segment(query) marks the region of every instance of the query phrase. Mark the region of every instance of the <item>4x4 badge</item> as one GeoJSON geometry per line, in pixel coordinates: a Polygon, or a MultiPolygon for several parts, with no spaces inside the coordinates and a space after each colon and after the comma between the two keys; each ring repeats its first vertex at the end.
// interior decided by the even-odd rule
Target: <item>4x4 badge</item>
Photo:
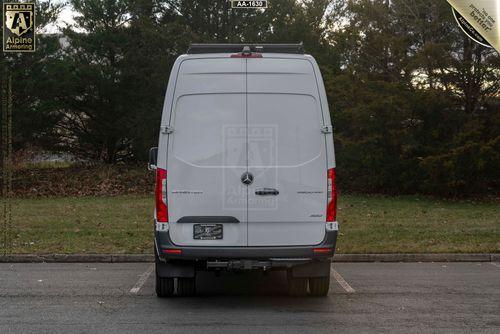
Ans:
{"type": "Polygon", "coordinates": [[[253,175],[251,173],[247,172],[246,172],[242,174],[241,178],[241,182],[246,185],[250,185],[253,181],[253,175]]]}

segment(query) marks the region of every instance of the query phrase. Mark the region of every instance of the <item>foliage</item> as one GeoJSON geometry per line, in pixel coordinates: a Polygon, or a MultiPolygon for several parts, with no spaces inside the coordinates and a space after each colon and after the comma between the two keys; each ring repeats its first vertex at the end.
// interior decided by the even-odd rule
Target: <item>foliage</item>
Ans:
{"type": "Polygon", "coordinates": [[[338,29],[328,38],[339,54],[342,70],[340,75],[326,77],[326,85],[336,132],[337,164],[341,188],[363,192],[404,193],[427,193],[457,196],[476,194],[498,193],[500,182],[499,172],[500,96],[500,59],[495,51],[479,46],[463,35],[453,20],[449,5],[428,0],[410,1],[384,1],[352,0],[346,7],[348,20],[342,29],[338,29]]]}
{"type": "MultiPolygon", "coordinates": [[[[55,126],[60,116],[58,112],[58,96],[64,83],[54,80],[53,75],[60,70],[62,56],[57,36],[44,34],[45,27],[55,22],[62,8],[62,4],[54,4],[48,1],[37,3],[35,9],[38,14],[36,20],[37,24],[36,31],[37,37],[36,44],[38,51],[33,53],[0,53],[0,92],[2,87],[7,85],[8,77],[12,78],[12,88],[14,105],[13,128],[13,141],[14,149],[18,149],[30,143],[36,143],[42,146],[53,146],[58,142],[55,136],[55,126]]],[[[0,20],[3,27],[3,15],[0,20]]]]}
{"type": "MultiPolygon", "coordinates": [[[[319,61],[325,83],[335,130],[337,166],[341,190],[384,193],[423,193],[459,196],[478,194],[497,194],[500,187],[500,58],[494,50],[485,48],[469,40],[458,28],[447,3],[428,0],[349,0],[272,0],[267,10],[231,10],[229,1],[171,0],[71,0],[70,4],[77,15],[74,24],[63,28],[62,35],[40,34],[39,50],[32,55],[4,55],[1,59],[3,71],[14,74],[16,100],[14,132],[16,149],[35,144],[47,149],[70,151],[82,158],[110,163],[145,160],[147,148],[155,144],[169,71],[176,57],[185,51],[190,42],[258,43],[295,42],[303,41],[306,49],[319,61]]],[[[39,5],[40,28],[54,20],[61,8],[43,0],[39,5]]]]}
{"type": "Polygon", "coordinates": [[[71,164],[59,162],[43,162],[39,163],[21,166],[14,171],[13,190],[13,197],[23,198],[36,197],[40,198],[59,197],[113,196],[131,194],[153,194],[154,184],[154,173],[147,170],[145,164],[137,165],[111,164],[85,164],[77,163],[71,164]]]}

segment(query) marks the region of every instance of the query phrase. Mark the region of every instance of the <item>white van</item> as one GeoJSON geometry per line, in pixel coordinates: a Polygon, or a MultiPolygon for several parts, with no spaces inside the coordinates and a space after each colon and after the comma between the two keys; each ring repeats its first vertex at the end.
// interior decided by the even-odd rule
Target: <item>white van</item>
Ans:
{"type": "Polygon", "coordinates": [[[332,128],[324,86],[318,66],[312,56],[304,54],[302,44],[253,45],[214,44],[192,44],[186,55],[181,55],[173,65],[164,103],[158,147],[150,151],[150,167],[156,171],[155,249],[156,269],[156,292],[159,297],[173,296],[175,278],[178,295],[193,295],[196,290],[196,272],[203,270],[219,272],[223,270],[287,270],[289,292],[293,295],[327,295],[329,287],[331,259],[337,239],[335,168],[332,128]]]}

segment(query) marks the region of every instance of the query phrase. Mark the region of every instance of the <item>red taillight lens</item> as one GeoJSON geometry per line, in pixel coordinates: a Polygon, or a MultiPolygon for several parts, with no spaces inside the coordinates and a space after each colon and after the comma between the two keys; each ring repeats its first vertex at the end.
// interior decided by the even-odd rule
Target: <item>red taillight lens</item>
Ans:
{"type": "Polygon", "coordinates": [[[314,248],[313,251],[313,253],[318,254],[324,254],[332,252],[332,248],[314,248]]]}
{"type": "Polygon", "coordinates": [[[326,221],[331,222],[336,221],[337,205],[337,191],[335,181],[336,178],[335,173],[335,168],[333,168],[328,170],[327,175],[327,208],[326,221]]]}
{"type": "Polygon", "coordinates": [[[180,249],[166,249],[162,251],[164,252],[162,253],[169,254],[182,254],[182,250],[180,249]]]}
{"type": "Polygon", "coordinates": [[[167,171],[158,167],[156,170],[156,186],[155,190],[156,206],[156,218],[158,222],[168,222],[168,217],[167,194],[167,171]]]}

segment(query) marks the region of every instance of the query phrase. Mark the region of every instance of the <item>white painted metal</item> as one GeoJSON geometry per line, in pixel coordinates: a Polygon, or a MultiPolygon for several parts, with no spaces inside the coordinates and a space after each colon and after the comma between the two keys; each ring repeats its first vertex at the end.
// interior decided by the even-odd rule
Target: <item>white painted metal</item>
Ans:
{"type": "Polygon", "coordinates": [[[276,245],[310,245],[320,243],[325,233],[326,191],[326,170],[335,166],[332,133],[322,133],[323,127],[331,125],[325,92],[318,66],[311,56],[287,54],[264,54],[264,58],[231,58],[229,54],[200,54],[179,56],[173,67],[166,94],[161,124],[163,130],[159,134],[158,167],[168,169],[169,233],[174,243],[180,245],[245,246],[276,245]],[[234,216],[241,222],[224,224],[224,238],[220,240],[193,240],[193,223],[176,223],[184,216],[234,216]],[[254,191],[262,188],[274,188],[279,191],[279,195],[257,196],[254,191]],[[247,171],[254,175],[254,182],[246,187],[239,178],[247,171]]]}
{"type": "Polygon", "coordinates": [[[316,81],[311,63],[304,59],[249,59],[247,66],[247,104],[248,126],[248,169],[254,176],[254,183],[249,186],[248,239],[249,246],[265,246],[308,245],[320,243],[325,236],[326,171],[326,150],[325,135],[321,132],[323,120],[316,81]],[[255,194],[255,190],[264,187],[273,188],[279,191],[278,196],[260,196],[255,194]]]}
{"type": "Polygon", "coordinates": [[[245,65],[245,61],[240,59],[195,59],[183,61],[178,74],[170,124],[175,130],[170,136],[168,143],[168,202],[171,240],[177,245],[208,245],[247,246],[247,214],[246,205],[247,199],[246,186],[240,182],[240,177],[246,170],[245,65]],[[176,223],[179,219],[186,216],[234,216],[240,223],[223,224],[223,240],[193,240],[193,223],[176,223]]]}

